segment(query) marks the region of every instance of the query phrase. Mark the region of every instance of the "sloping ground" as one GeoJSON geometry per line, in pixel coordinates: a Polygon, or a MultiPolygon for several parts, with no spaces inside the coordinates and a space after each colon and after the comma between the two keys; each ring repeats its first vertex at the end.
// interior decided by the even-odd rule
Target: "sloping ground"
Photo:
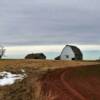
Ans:
{"type": "Polygon", "coordinates": [[[84,100],[100,100],[100,95],[99,97],[100,89],[100,63],[98,62],[93,62],[83,61],[85,62],[77,61],[78,62],[72,61],[68,61],[70,62],[64,61],[60,61],[34,60],[1,60],[0,63],[0,72],[2,71],[6,71],[14,73],[19,74],[21,73],[21,69],[24,69],[27,76],[24,80],[20,81],[18,79],[15,84],[8,86],[0,86],[0,100],[84,100]]]}
{"type": "Polygon", "coordinates": [[[100,65],[96,65],[94,66],[95,65],[91,66],[81,67],[62,69],[61,71],[61,69],[50,72],[49,72],[43,77],[42,82],[42,89],[41,94],[43,98],[41,99],[44,100],[100,100],[100,65]]]}
{"type": "MultiPolygon", "coordinates": [[[[16,81],[16,83],[12,85],[4,86],[0,86],[0,100],[40,100],[38,99],[40,92],[41,86],[39,81],[37,80],[42,77],[40,76],[43,75],[44,72],[32,69],[26,69],[27,75],[27,76],[24,80],[20,81],[16,81]]],[[[16,74],[20,73],[20,71],[12,69],[10,69],[12,73],[18,73],[16,74]]]]}

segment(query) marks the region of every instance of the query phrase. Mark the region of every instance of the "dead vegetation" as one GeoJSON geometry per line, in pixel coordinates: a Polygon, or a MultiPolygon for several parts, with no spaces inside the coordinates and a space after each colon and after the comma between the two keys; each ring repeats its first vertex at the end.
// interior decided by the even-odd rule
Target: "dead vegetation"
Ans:
{"type": "MultiPolygon", "coordinates": [[[[40,77],[41,79],[41,75],[45,72],[40,71],[38,72],[37,70],[27,69],[26,73],[27,71],[27,78],[26,78],[22,81],[18,81],[14,84],[9,86],[0,87],[0,100],[38,100],[39,95],[40,93],[39,94],[40,90],[40,84],[38,80],[40,77]]],[[[15,73],[15,71],[13,68],[12,72],[15,73]]],[[[21,73],[18,71],[16,71],[16,73],[21,73]]]]}
{"type": "MultiPolygon", "coordinates": [[[[0,63],[0,71],[5,71],[3,70],[9,71],[13,73],[21,73],[21,69],[24,69],[28,77],[27,77],[22,81],[18,81],[14,84],[9,86],[0,87],[0,100],[66,100],[65,98],[71,98],[67,100],[76,100],[74,99],[71,99],[72,94],[67,91],[62,83],[60,79],[60,76],[63,71],[68,70],[68,72],[64,74],[69,77],[66,77],[63,79],[68,80],[69,80],[70,85],[72,81],[75,85],[75,87],[80,84],[76,83],[75,82],[76,79],[78,83],[79,81],[80,82],[78,77],[74,77],[76,76],[74,75],[79,76],[83,79],[84,79],[85,76],[92,76],[92,73],[98,80],[99,75],[100,75],[99,72],[100,70],[98,70],[99,66],[99,62],[88,62],[90,61],[84,62],[79,62],[81,61],[73,62],[60,61],[34,60],[1,60],[0,63]],[[85,70],[79,67],[79,66],[83,66],[83,67],[87,66],[85,70]],[[64,95],[62,99],[60,96],[64,95]],[[75,67],[70,69],[69,67],[75,67]],[[91,65],[89,68],[88,65],[91,65]],[[71,78],[70,80],[68,79],[71,78]],[[78,74],[75,74],[76,73],[78,74]]],[[[89,82],[88,86],[89,84],[91,87],[90,80],[89,82]]],[[[82,83],[84,81],[85,83],[85,80],[82,81],[81,79],[82,83]]],[[[93,84],[94,84],[96,85],[97,84],[93,82],[93,84]]],[[[98,86],[97,86],[96,89],[100,87],[98,86]]],[[[95,99],[88,99],[90,100],[94,100],[95,99]]],[[[91,93],[90,89],[89,87],[89,90],[91,93]]],[[[83,89],[82,89],[80,90],[85,90],[83,89]]],[[[96,100],[100,100],[98,99],[97,99],[96,100]]],[[[100,81],[96,81],[98,82],[100,81]]],[[[79,89],[78,91],[80,91],[79,89]]],[[[75,99],[77,100],[79,99],[75,99]]],[[[95,95],[94,96],[95,98],[95,95]]]]}

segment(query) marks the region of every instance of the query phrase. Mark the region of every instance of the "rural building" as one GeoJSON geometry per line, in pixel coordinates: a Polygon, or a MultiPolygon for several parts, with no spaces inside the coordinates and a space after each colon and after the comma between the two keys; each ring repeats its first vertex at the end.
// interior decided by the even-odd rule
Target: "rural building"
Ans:
{"type": "Polygon", "coordinates": [[[54,59],[56,60],[60,60],[60,56],[58,56],[54,59]]]}
{"type": "Polygon", "coordinates": [[[79,48],[75,46],[70,45],[66,45],[62,51],[60,56],[56,57],[55,60],[82,60],[83,59],[83,55],[79,48]]]}
{"type": "Polygon", "coordinates": [[[0,49],[0,59],[4,56],[5,50],[3,46],[1,46],[0,49]]]}
{"type": "Polygon", "coordinates": [[[42,53],[34,53],[26,55],[25,59],[46,59],[46,56],[42,53]]]}

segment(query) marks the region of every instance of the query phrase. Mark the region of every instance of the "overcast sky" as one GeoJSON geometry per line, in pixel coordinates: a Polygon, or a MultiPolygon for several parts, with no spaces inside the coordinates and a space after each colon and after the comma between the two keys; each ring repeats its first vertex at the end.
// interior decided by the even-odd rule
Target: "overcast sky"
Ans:
{"type": "Polygon", "coordinates": [[[45,45],[52,44],[64,44],[68,43],[85,44],[98,44],[99,46],[100,42],[100,1],[98,0],[0,0],[0,43],[4,45],[22,45],[38,45],[36,44],[42,45],[47,44],[45,45]]]}

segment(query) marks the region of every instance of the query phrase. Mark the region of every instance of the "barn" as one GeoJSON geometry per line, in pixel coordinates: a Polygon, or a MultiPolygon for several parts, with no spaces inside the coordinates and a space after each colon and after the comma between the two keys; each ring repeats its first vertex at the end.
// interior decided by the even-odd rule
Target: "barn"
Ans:
{"type": "Polygon", "coordinates": [[[25,59],[46,59],[46,56],[42,53],[32,53],[27,55],[26,54],[25,59]]]}
{"type": "Polygon", "coordinates": [[[56,57],[55,60],[82,60],[83,59],[83,55],[81,51],[78,47],[71,45],[66,45],[63,49],[60,56],[56,57]]]}

